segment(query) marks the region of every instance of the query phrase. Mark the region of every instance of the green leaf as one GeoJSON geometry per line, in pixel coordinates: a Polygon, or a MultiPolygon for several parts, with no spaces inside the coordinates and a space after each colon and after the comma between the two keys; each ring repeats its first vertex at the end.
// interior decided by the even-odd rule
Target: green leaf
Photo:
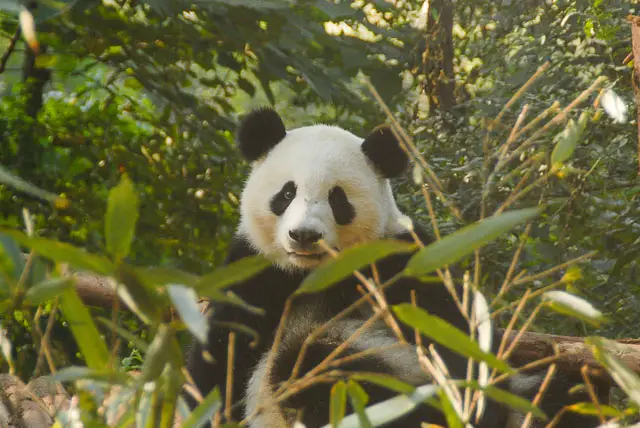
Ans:
{"type": "Polygon", "coordinates": [[[162,317],[163,310],[166,306],[160,296],[156,293],[156,289],[149,289],[141,282],[137,276],[136,271],[129,266],[121,263],[118,267],[116,277],[122,283],[117,288],[118,295],[125,303],[143,322],[148,323],[152,322],[152,320],[159,321],[162,317]]]}
{"type": "Polygon", "coordinates": [[[305,279],[295,294],[313,293],[321,291],[333,285],[346,277],[351,275],[356,271],[375,262],[380,259],[398,253],[406,253],[415,249],[415,245],[405,242],[390,240],[380,240],[354,246],[340,253],[336,259],[329,260],[313,270],[305,279]]]}
{"type": "Polygon", "coordinates": [[[551,161],[552,167],[559,167],[572,156],[586,125],[587,119],[587,113],[585,110],[580,117],[578,123],[571,119],[568,122],[564,130],[555,137],[556,143],[551,156],[551,161]]]}
{"type": "Polygon", "coordinates": [[[31,303],[37,305],[53,299],[61,294],[68,289],[74,284],[74,279],[67,277],[58,277],[56,278],[52,278],[32,286],[26,291],[26,299],[31,303]]]}
{"type": "Polygon", "coordinates": [[[57,208],[62,209],[67,207],[69,202],[64,198],[58,196],[58,195],[45,191],[18,177],[8,171],[0,165],[0,183],[5,184],[21,192],[26,194],[51,203],[57,208]]]}
{"type": "Polygon", "coordinates": [[[171,345],[170,343],[173,330],[165,324],[161,324],[148,348],[140,374],[137,380],[140,385],[142,385],[147,382],[155,380],[160,376],[166,364],[170,359],[170,354],[169,349],[171,345]]]}
{"type": "MultiPolygon", "coordinates": [[[[439,390],[439,386],[433,384],[429,384],[416,388],[412,394],[408,395],[403,394],[365,408],[365,412],[369,420],[373,426],[381,426],[401,417],[413,411],[417,406],[422,405],[426,401],[434,397],[439,390]]],[[[360,428],[360,420],[357,414],[353,414],[344,418],[339,426],[341,428],[360,428]]],[[[326,425],[321,428],[335,428],[330,425],[326,425]]]]}
{"type": "Polygon", "coordinates": [[[148,349],[148,344],[143,340],[128,330],[119,326],[114,324],[112,320],[102,317],[97,317],[96,320],[103,325],[111,330],[116,332],[123,338],[129,342],[130,342],[143,353],[146,353],[148,349]]]}
{"type": "Polygon", "coordinates": [[[105,234],[107,250],[115,260],[119,261],[128,255],[134,235],[135,227],[139,214],[138,208],[139,204],[138,198],[133,185],[126,175],[123,175],[118,185],[113,188],[109,193],[107,209],[105,220],[105,234]]]}
{"type": "Polygon", "coordinates": [[[167,291],[179,315],[189,330],[201,343],[206,344],[209,330],[209,325],[205,316],[200,311],[198,307],[198,297],[196,293],[192,288],[181,285],[174,284],[167,287],[167,291]]]}
{"type": "Polygon", "coordinates": [[[252,338],[252,346],[256,346],[259,340],[259,335],[256,330],[239,323],[232,322],[228,322],[213,320],[209,320],[208,323],[212,326],[224,328],[238,332],[246,335],[252,338]]]}
{"type": "Polygon", "coordinates": [[[531,412],[534,416],[543,420],[547,420],[547,417],[544,412],[528,400],[519,396],[498,388],[491,386],[480,387],[477,382],[468,382],[472,387],[483,391],[485,395],[499,403],[505,404],[512,409],[518,410],[526,414],[527,413],[531,412]]]}
{"type": "Polygon", "coordinates": [[[108,370],[97,370],[82,366],[70,366],[59,370],[52,376],[54,381],[63,383],[70,382],[82,379],[90,379],[106,381],[112,384],[123,385],[129,384],[132,378],[130,374],[108,370]]]}
{"type": "Polygon", "coordinates": [[[239,77],[237,82],[240,89],[241,89],[245,92],[250,96],[253,97],[256,91],[256,90],[252,83],[247,80],[247,79],[240,77],[239,77]]]}
{"type": "Polygon", "coordinates": [[[364,390],[359,384],[352,380],[349,380],[347,387],[347,392],[350,399],[351,404],[357,415],[360,423],[360,428],[371,428],[372,425],[365,411],[365,407],[368,401],[368,396],[364,390]]]}
{"type": "Polygon", "coordinates": [[[20,273],[24,266],[24,261],[19,247],[13,239],[6,235],[0,234],[0,293],[7,293],[17,285],[20,273]]]}
{"type": "Polygon", "coordinates": [[[457,261],[521,223],[528,221],[537,216],[543,208],[530,208],[513,211],[490,217],[463,228],[419,250],[410,260],[402,274],[409,276],[423,276],[439,268],[457,261]]]}
{"type": "Polygon", "coordinates": [[[611,376],[621,389],[626,393],[629,398],[636,406],[640,406],[640,378],[613,354],[619,353],[620,349],[624,349],[624,345],[618,345],[614,342],[601,337],[587,337],[584,342],[591,346],[595,359],[605,367],[611,376]]]}
{"type": "Polygon", "coordinates": [[[484,361],[491,367],[503,372],[513,372],[513,369],[503,361],[499,360],[495,355],[482,351],[478,343],[473,340],[464,332],[458,329],[439,317],[431,315],[421,308],[415,307],[411,304],[402,304],[393,306],[393,311],[400,320],[436,342],[454,351],[463,356],[474,359],[476,362],[484,361]]]}
{"type": "Polygon", "coordinates": [[[200,278],[196,275],[175,268],[155,267],[131,267],[132,270],[140,280],[150,287],[159,287],[164,286],[167,284],[180,284],[193,287],[197,286],[198,282],[200,278]]]}
{"type": "Polygon", "coordinates": [[[16,240],[19,244],[30,248],[44,257],[52,260],[57,263],[67,263],[77,268],[86,270],[103,275],[111,275],[115,270],[115,265],[107,259],[87,252],[81,249],[66,243],[56,241],[38,237],[30,237],[20,231],[7,229],[0,229],[0,232],[16,240]]]}
{"type": "Polygon", "coordinates": [[[437,393],[440,399],[441,406],[447,422],[447,427],[452,428],[464,428],[460,417],[453,404],[448,396],[445,391],[441,389],[437,393]]]}
{"type": "Polygon", "coordinates": [[[223,293],[217,290],[213,290],[204,296],[208,298],[212,301],[229,304],[240,307],[246,310],[251,313],[258,315],[262,315],[265,313],[264,309],[251,305],[243,300],[235,294],[229,292],[223,293]]]}
{"type": "Polygon", "coordinates": [[[197,284],[196,289],[200,295],[207,296],[214,291],[219,291],[232,285],[248,279],[254,276],[271,264],[268,260],[263,257],[258,255],[242,259],[221,267],[208,274],[201,277],[197,284]]]}
{"type": "Polygon", "coordinates": [[[206,422],[211,420],[214,415],[221,407],[221,397],[217,385],[202,401],[191,413],[187,420],[182,424],[183,428],[199,427],[203,426],[206,422]]]}
{"type": "Polygon", "coordinates": [[[106,368],[109,361],[109,353],[103,339],[100,335],[93,321],[89,311],[79,298],[74,288],[67,288],[61,295],[60,303],[62,313],[65,320],[68,324],[89,368],[98,370],[106,368]]]}
{"type": "Polygon", "coordinates": [[[580,414],[587,415],[591,415],[596,416],[601,414],[607,417],[614,418],[623,418],[625,413],[609,405],[601,404],[597,407],[592,403],[582,402],[567,406],[568,411],[580,414]]]}
{"type": "Polygon", "coordinates": [[[360,372],[350,376],[351,379],[373,383],[378,385],[403,394],[411,394],[415,389],[415,387],[392,376],[378,373],[366,373],[360,372]]]}
{"type": "Polygon", "coordinates": [[[340,380],[333,385],[330,396],[330,424],[332,428],[338,427],[345,415],[346,411],[347,386],[344,381],[340,380]]]}

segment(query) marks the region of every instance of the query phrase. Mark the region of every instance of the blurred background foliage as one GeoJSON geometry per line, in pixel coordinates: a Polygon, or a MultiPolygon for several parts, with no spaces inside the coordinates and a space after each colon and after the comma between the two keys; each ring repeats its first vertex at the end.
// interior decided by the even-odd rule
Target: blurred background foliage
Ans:
{"type": "MultiPolygon", "coordinates": [[[[623,0],[430,1],[425,11],[423,1],[241,0],[147,0],[83,0],[33,3],[41,54],[34,56],[18,32],[18,1],[0,0],[0,165],[45,190],[66,196],[71,202],[67,209],[58,209],[0,184],[0,225],[22,227],[22,207],[27,207],[35,216],[36,233],[104,253],[103,220],[107,194],[126,171],[139,192],[141,213],[129,262],[144,265],[174,266],[200,275],[221,262],[238,218],[238,199],[247,165],[242,161],[232,142],[238,117],[253,107],[273,103],[291,128],[320,121],[340,125],[361,135],[387,119],[362,80],[366,75],[436,171],[448,195],[461,209],[465,222],[478,220],[485,177],[483,167],[488,147],[503,144],[523,105],[528,104],[528,121],[557,101],[564,107],[602,74],[633,112],[632,65],[623,63],[631,48],[627,15],[638,10],[623,0]],[[548,60],[551,66],[516,103],[485,140],[488,119],[495,118],[509,99],[548,60]]],[[[609,315],[611,322],[598,328],[550,315],[537,323],[540,331],[577,335],[600,334],[610,337],[638,337],[640,283],[637,273],[640,250],[640,211],[635,119],[619,124],[606,115],[594,115],[565,174],[519,200],[513,208],[552,202],[554,208],[532,229],[525,246],[521,266],[532,273],[593,250],[599,251],[571,287],[609,315]]],[[[0,313],[18,355],[18,373],[28,379],[36,366],[28,312],[0,313]]],[[[498,289],[518,242],[515,235],[483,251],[483,282],[490,297],[498,289]]],[[[429,220],[422,196],[408,174],[396,184],[400,205],[426,224],[429,220]]],[[[61,322],[53,344],[63,364],[76,358],[73,341],[61,322]]],[[[500,182],[485,201],[491,213],[517,183],[518,179],[500,182]]],[[[436,204],[444,234],[462,224],[440,204],[436,204]]],[[[558,127],[539,137],[533,153],[548,151],[558,127]]],[[[136,320],[121,316],[130,331],[139,332],[136,320]]],[[[126,363],[137,360],[130,349],[123,349],[126,363]]],[[[515,288],[510,298],[524,292],[515,288]]]]}

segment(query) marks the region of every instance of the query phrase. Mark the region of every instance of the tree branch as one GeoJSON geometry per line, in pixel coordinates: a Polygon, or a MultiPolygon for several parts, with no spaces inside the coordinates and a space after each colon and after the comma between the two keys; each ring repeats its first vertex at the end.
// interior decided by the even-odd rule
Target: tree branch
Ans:
{"type": "MultiPolygon", "coordinates": [[[[553,362],[562,370],[579,376],[581,367],[585,365],[591,369],[590,377],[595,383],[614,386],[614,381],[595,359],[590,349],[581,337],[563,336],[530,332],[526,332],[519,340],[511,358],[516,366],[521,366],[554,355],[554,345],[558,347],[559,355],[553,362]]],[[[108,309],[112,309],[115,296],[115,292],[105,277],[97,275],[80,273],[76,274],[77,282],[76,289],[80,297],[86,305],[108,309]]],[[[640,339],[622,339],[617,341],[619,348],[616,356],[634,372],[640,373],[640,339]]],[[[513,341],[519,331],[511,331],[509,341],[513,341]]],[[[126,305],[121,301],[120,310],[128,310],[126,305]]],[[[168,309],[165,316],[171,317],[172,311],[168,309]]]]}
{"type": "Polygon", "coordinates": [[[0,74],[4,72],[9,58],[15,49],[18,40],[19,40],[21,33],[20,27],[18,26],[14,34],[10,40],[9,45],[5,51],[0,58],[0,74]]]}

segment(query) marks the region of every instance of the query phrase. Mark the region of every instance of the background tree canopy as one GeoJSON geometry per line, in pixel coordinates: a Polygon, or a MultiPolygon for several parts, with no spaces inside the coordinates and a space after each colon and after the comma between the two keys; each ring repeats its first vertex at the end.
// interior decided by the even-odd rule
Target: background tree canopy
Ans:
{"type": "MultiPolygon", "coordinates": [[[[0,226],[23,228],[23,207],[33,213],[36,234],[78,245],[98,254],[106,252],[103,219],[109,192],[126,172],[140,198],[140,215],[128,262],[133,265],[175,267],[194,274],[204,274],[220,264],[238,219],[238,198],[246,168],[234,145],[235,123],[249,108],[272,103],[291,127],[318,122],[337,124],[361,135],[388,119],[369,89],[374,87],[440,179],[445,197],[457,205],[461,216],[455,217],[440,200],[433,202],[443,235],[494,211],[513,192],[549,171],[552,150],[564,123],[549,127],[487,184],[491,169],[487,157],[506,140],[524,105],[528,122],[551,108],[564,108],[600,76],[607,78],[597,90],[614,89],[613,95],[633,109],[632,64],[625,60],[631,49],[627,15],[637,13],[637,7],[620,0],[443,1],[221,0],[178,1],[84,0],[55,2],[0,0],[0,167],[49,192],[65,196],[71,204],[64,209],[0,183],[0,226]],[[35,18],[40,53],[34,55],[21,34],[18,16],[27,6],[35,18]],[[508,101],[547,62],[547,67],[531,87],[501,114],[508,101]]],[[[523,248],[519,266],[531,274],[595,250],[597,254],[577,271],[567,290],[586,298],[608,316],[609,322],[598,327],[545,312],[533,330],[582,336],[596,334],[613,338],[638,336],[640,283],[637,272],[640,253],[640,189],[635,119],[620,121],[593,108],[604,93],[596,91],[569,115],[575,120],[586,111],[590,120],[564,169],[515,201],[512,209],[547,203],[552,207],[530,230],[523,248]]],[[[37,344],[32,341],[32,310],[22,309],[0,315],[18,354],[17,371],[25,380],[35,373],[37,344]]],[[[495,297],[519,241],[517,235],[507,235],[482,252],[481,282],[489,298],[495,297]]],[[[429,225],[429,215],[421,192],[410,173],[396,185],[402,207],[429,225]]],[[[64,363],[81,361],[63,323],[56,323],[56,359],[64,363]]],[[[126,315],[118,321],[146,339],[147,331],[126,315]]],[[[565,268],[535,285],[542,288],[567,275],[565,268]]],[[[132,343],[121,355],[130,365],[138,350],[132,343]]],[[[516,287],[500,298],[511,302],[525,291],[516,287]]],[[[51,306],[47,304],[38,323],[45,328],[51,306]]]]}

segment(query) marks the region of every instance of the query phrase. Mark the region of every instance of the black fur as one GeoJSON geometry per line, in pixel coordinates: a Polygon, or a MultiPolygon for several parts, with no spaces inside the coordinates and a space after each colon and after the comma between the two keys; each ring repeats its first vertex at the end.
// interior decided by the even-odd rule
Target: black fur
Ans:
{"type": "Polygon", "coordinates": [[[332,210],[335,220],[338,225],[347,225],[351,223],[355,217],[355,209],[349,201],[347,196],[342,187],[336,185],[329,193],[328,200],[332,210]]]}
{"type": "Polygon", "coordinates": [[[237,135],[237,139],[241,153],[248,161],[254,161],[266,154],[278,143],[286,136],[286,130],[283,121],[276,111],[271,108],[266,107],[254,110],[244,117],[238,128],[237,135]]]}
{"type": "Polygon", "coordinates": [[[393,178],[399,176],[408,168],[409,160],[407,153],[403,150],[391,129],[387,126],[380,126],[373,131],[367,136],[362,144],[362,150],[375,167],[378,172],[385,178],[393,178]]]}
{"type": "MultiPolygon", "coordinates": [[[[216,312],[216,319],[244,324],[256,330],[260,336],[260,343],[254,348],[249,346],[250,337],[240,334],[236,336],[233,402],[238,403],[242,400],[246,386],[253,369],[263,353],[270,348],[287,298],[296,290],[308,272],[287,273],[274,267],[269,267],[255,277],[235,287],[233,291],[250,304],[262,307],[267,313],[262,317],[231,306],[220,306],[216,312]]],[[[412,278],[403,278],[385,293],[390,305],[410,301],[411,290],[416,290],[418,298],[418,305],[430,313],[446,320],[463,331],[468,331],[468,325],[442,284],[424,283],[412,278]]],[[[216,326],[211,328],[207,348],[216,360],[212,365],[202,358],[202,347],[198,342],[190,349],[187,366],[201,393],[206,395],[217,384],[223,393],[226,379],[226,366],[228,330],[216,326]]],[[[338,313],[362,295],[355,289],[359,282],[351,276],[322,293],[301,296],[293,302],[303,305],[309,303],[328,319],[338,313]]],[[[328,417],[330,384],[320,384],[283,403],[288,407],[304,407],[304,403],[312,405],[303,410],[303,422],[310,428],[326,423],[328,417]]],[[[560,407],[572,402],[566,391],[580,379],[568,379],[557,375],[548,390],[546,399],[541,407],[552,416],[560,407]]],[[[415,412],[394,423],[393,427],[410,427],[419,426],[419,420],[446,425],[441,413],[437,410],[425,405],[415,412]]],[[[282,352],[271,379],[274,384],[288,379],[300,346],[291,343],[286,346],[292,352],[282,352]]],[[[388,279],[405,266],[411,254],[399,254],[383,259],[376,264],[381,281],[388,279]]],[[[462,379],[466,376],[466,359],[436,344],[436,348],[445,361],[453,378],[462,379]]],[[[506,421],[507,412],[489,399],[483,422],[478,427],[487,428],[503,427],[506,421]]],[[[227,262],[232,262],[255,253],[245,238],[238,236],[232,243],[227,262]]],[[[332,348],[320,343],[311,348],[307,355],[301,374],[310,369],[330,353],[332,348]]],[[[372,358],[355,360],[353,365],[341,368],[347,370],[385,372],[384,364],[372,358]]],[[[597,421],[582,417],[565,415],[557,426],[565,428],[598,426],[597,421]]],[[[381,388],[364,384],[370,397],[369,404],[389,398],[395,394],[381,388]]],[[[236,420],[242,419],[242,405],[234,407],[233,415],[236,420]]],[[[411,341],[414,331],[401,324],[404,336],[411,341]]],[[[416,231],[425,244],[431,241],[429,237],[421,230],[416,231]]],[[[493,341],[495,353],[500,338],[496,334],[493,341]]],[[[411,242],[410,234],[396,237],[411,242]]],[[[579,402],[585,399],[585,395],[572,399],[579,402]]],[[[367,276],[372,276],[368,268],[362,271],[367,276]]]]}
{"type": "Polygon", "coordinates": [[[275,195],[272,198],[270,202],[270,209],[275,215],[280,216],[284,213],[295,197],[296,195],[297,187],[293,181],[289,181],[284,184],[280,191],[275,195]]]}

